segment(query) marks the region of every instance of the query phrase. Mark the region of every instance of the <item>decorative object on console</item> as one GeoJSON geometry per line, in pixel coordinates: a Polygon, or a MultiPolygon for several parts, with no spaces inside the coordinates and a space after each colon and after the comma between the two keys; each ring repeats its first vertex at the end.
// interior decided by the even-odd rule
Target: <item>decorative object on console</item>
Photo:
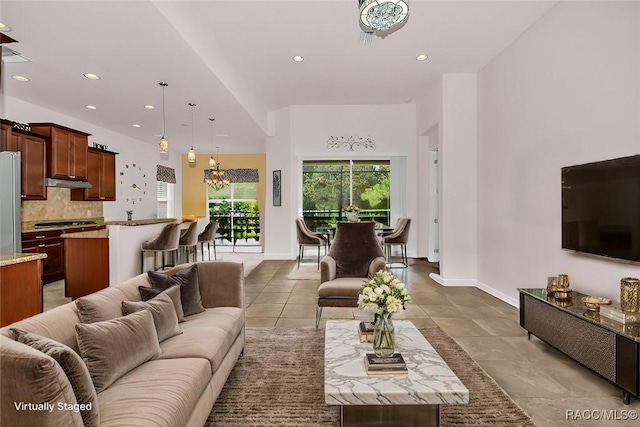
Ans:
{"type": "Polygon", "coordinates": [[[611,319],[622,324],[640,324],[640,312],[631,312],[623,311],[621,305],[616,303],[606,306],[602,306],[600,310],[601,316],[611,319]]]}
{"type": "Polygon", "coordinates": [[[359,0],[360,22],[360,26],[363,31],[374,34],[382,38],[402,27],[408,21],[409,9],[408,0],[359,0]]]}
{"type": "Polygon", "coordinates": [[[348,137],[342,136],[331,136],[327,142],[327,149],[338,149],[344,147],[349,147],[348,151],[354,151],[354,147],[358,148],[374,150],[376,149],[376,142],[369,137],[365,137],[349,136],[348,137]]]}
{"type": "Polygon", "coordinates": [[[606,305],[611,304],[611,300],[606,298],[589,296],[586,296],[581,298],[588,310],[599,311],[601,305],[606,305]]]}
{"type": "Polygon", "coordinates": [[[158,83],[162,88],[162,102],[163,124],[163,129],[162,136],[158,144],[160,154],[161,153],[168,153],[169,149],[169,143],[166,137],[166,123],[165,100],[165,88],[169,85],[163,81],[158,83]]]}
{"type": "Polygon", "coordinates": [[[127,221],[131,221],[132,219],[133,212],[132,210],[128,210],[126,211],[127,217],[127,221]]]}
{"type": "Polygon", "coordinates": [[[368,311],[376,313],[378,315],[374,325],[373,349],[376,355],[382,357],[389,357],[394,353],[395,347],[395,331],[391,317],[392,314],[405,309],[406,303],[410,302],[411,298],[405,288],[405,285],[390,272],[385,270],[380,270],[370,279],[365,281],[361,286],[359,290],[358,306],[368,311]]]}
{"type": "Polygon", "coordinates": [[[628,277],[626,278],[622,278],[620,284],[620,289],[621,309],[625,312],[640,312],[640,279],[628,277]]]}

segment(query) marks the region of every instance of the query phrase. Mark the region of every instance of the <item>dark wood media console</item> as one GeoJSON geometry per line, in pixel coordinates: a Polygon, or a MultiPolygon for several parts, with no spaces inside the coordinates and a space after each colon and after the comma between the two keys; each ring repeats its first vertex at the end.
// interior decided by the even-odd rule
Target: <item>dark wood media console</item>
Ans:
{"type": "Polygon", "coordinates": [[[520,293],[520,325],[528,331],[529,339],[532,334],[611,382],[622,390],[624,403],[629,404],[631,396],[640,398],[640,325],[623,325],[600,317],[599,313],[588,310],[581,299],[584,295],[574,291],[572,301],[556,301],[552,296],[548,297],[545,289],[517,289],[520,293]]]}

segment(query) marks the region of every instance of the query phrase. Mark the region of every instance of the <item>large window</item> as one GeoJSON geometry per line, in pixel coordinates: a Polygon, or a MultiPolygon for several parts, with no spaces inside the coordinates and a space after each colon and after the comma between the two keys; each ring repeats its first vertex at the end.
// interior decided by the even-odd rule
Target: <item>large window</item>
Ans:
{"type": "Polygon", "coordinates": [[[167,183],[168,182],[157,181],[157,218],[173,218],[173,184],[167,183]]]}
{"type": "Polygon", "coordinates": [[[330,225],[343,218],[343,207],[354,205],[360,207],[360,218],[364,220],[372,220],[384,225],[390,225],[390,162],[382,160],[329,160],[325,161],[303,161],[303,215],[308,224],[312,229],[319,226],[330,225]]]}
{"type": "Polygon", "coordinates": [[[243,245],[248,246],[259,245],[260,229],[259,210],[257,201],[258,183],[232,183],[220,190],[216,190],[210,187],[207,188],[209,214],[211,218],[219,223],[218,234],[219,243],[223,245],[243,245]]]}

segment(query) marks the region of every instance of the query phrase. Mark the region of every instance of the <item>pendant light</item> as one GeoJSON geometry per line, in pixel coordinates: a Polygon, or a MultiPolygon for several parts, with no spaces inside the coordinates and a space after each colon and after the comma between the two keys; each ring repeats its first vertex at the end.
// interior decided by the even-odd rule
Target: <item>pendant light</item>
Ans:
{"type": "Polygon", "coordinates": [[[165,103],[165,98],[164,91],[168,84],[164,82],[159,82],[159,84],[162,88],[162,97],[163,119],[163,129],[162,136],[158,144],[160,154],[161,153],[168,153],[169,149],[169,143],[166,137],[166,130],[165,126],[166,126],[165,103]]]}
{"type": "MultiPolygon", "coordinates": [[[[209,166],[211,169],[215,169],[217,165],[217,163],[215,159],[212,154],[209,160],[209,166]]],[[[209,118],[210,121],[212,125],[212,131],[213,129],[213,122],[216,120],[213,118],[209,118]]],[[[215,135],[214,138],[215,140],[215,135]]]]}
{"type": "Polygon", "coordinates": [[[194,107],[197,105],[194,103],[190,103],[188,104],[191,108],[191,121],[192,145],[189,151],[187,156],[189,164],[190,163],[195,163],[196,161],[196,155],[193,147],[194,139],[194,107]]]}
{"type": "MultiPolygon", "coordinates": [[[[204,182],[208,185],[213,189],[218,191],[230,184],[230,182],[225,176],[225,171],[221,169],[221,166],[219,162],[218,163],[212,155],[209,160],[209,164],[210,168],[205,171],[205,175],[204,182]]],[[[216,156],[219,156],[219,148],[221,147],[216,147],[216,156]]],[[[210,118],[212,125],[212,131],[214,118],[210,118]]]]}

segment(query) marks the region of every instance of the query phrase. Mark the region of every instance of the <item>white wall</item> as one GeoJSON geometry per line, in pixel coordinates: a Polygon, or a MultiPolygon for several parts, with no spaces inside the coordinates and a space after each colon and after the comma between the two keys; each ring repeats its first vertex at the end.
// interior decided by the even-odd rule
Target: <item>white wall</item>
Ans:
{"type": "Polygon", "coordinates": [[[440,275],[447,285],[474,285],[477,278],[477,191],[476,183],[477,175],[477,83],[475,74],[444,74],[442,84],[442,117],[439,158],[441,191],[440,200],[440,275]]]}
{"type": "MultiPolygon", "coordinates": [[[[416,181],[417,162],[416,157],[416,121],[415,104],[403,105],[349,105],[327,106],[293,106],[270,114],[270,136],[267,142],[267,167],[270,174],[273,169],[282,169],[283,197],[281,208],[271,207],[271,184],[268,185],[267,222],[269,228],[274,227],[273,231],[267,231],[264,251],[268,254],[289,254],[289,258],[297,257],[297,251],[294,219],[300,214],[301,188],[301,163],[303,159],[320,158],[389,158],[393,155],[407,157],[407,170],[405,196],[407,202],[406,215],[415,219],[417,214],[416,181]],[[376,150],[365,150],[349,152],[345,149],[336,150],[327,148],[327,142],[331,136],[350,136],[371,137],[376,143],[376,150]]],[[[412,230],[407,247],[409,256],[416,256],[416,233],[412,230]]]]}
{"type": "Polygon", "coordinates": [[[478,74],[478,102],[479,118],[478,141],[478,278],[480,282],[516,300],[518,287],[545,287],[547,277],[567,272],[575,290],[588,294],[619,299],[619,279],[626,276],[640,277],[640,266],[581,256],[561,250],[561,199],[560,170],[562,166],[584,163],[640,153],[640,4],[633,2],[561,2],[478,74]]]}
{"type": "MultiPolygon", "coordinates": [[[[105,220],[126,220],[126,210],[134,210],[133,219],[156,218],[156,166],[160,164],[176,169],[176,176],[179,181],[181,173],[180,153],[172,152],[162,155],[158,151],[155,145],[137,140],[81,120],[4,95],[4,118],[22,123],[35,122],[51,122],[92,134],[89,138],[89,146],[94,142],[107,145],[109,150],[119,153],[116,157],[116,179],[117,191],[116,202],[94,202],[103,204],[103,213],[105,220]],[[126,180],[121,179],[120,173],[126,170],[125,166],[135,164],[142,167],[142,172],[147,176],[143,179],[149,190],[142,197],[142,202],[136,201],[135,206],[131,201],[126,202],[123,192],[125,192],[124,184],[126,180]]],[[[181,185],[174,185],[174,194],[175,198],[174,215],[178,218],[182,217],[181,190],[181,185]]],[[[141,186],[145,185],[141,182],[136,184],[141,186]]]]}

